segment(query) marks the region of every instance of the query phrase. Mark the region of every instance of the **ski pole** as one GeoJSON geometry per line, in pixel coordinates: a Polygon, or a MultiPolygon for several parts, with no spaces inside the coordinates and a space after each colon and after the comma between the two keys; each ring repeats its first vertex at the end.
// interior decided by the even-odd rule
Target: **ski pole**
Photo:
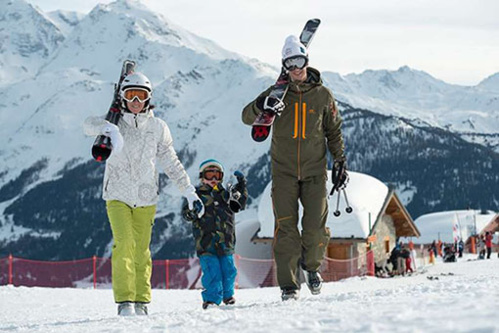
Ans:
{"type": "Polygon", "coordinates": [[[340,190],[337,190],[338,195],[337,200],[336,209],[334,213],[332,214],[337,217],[341,215],[341,211],[340,213],[339,209],[340,196],[341,196],[340,190]]]}
{"type": "Polygon", "coordinates": [[[353,210],[351,206],[350,207],[348,199],[347,197],[346,188],[343,188],[343,192],[345,197],[346,205],[347,206],[345,210],[346,210],[347,213],[351,213],[353,210]]]}

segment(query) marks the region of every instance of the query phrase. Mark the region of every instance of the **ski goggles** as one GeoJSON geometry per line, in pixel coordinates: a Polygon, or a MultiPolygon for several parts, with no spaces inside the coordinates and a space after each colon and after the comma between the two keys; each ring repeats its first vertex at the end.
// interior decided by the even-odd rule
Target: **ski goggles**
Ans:
{"type": "Polygon", "coordinates": [[[297,55],[286,59],[282,62],[283,65],[286,70],[291,71],[295,69],[302,69],[307,66],[308,62],[308,58],[305,56],[301,55],[297,55]]]}
{"type": "Polygon", "coordinates": [[[211,180],[214,179],[220,181],[223,179],[223,175],[224,175],[222,171],[218,169],[206,169],[202,171],[200,175],[201,177],[207,180],[211,180]]]}
{"type": "Polygon", "coordinates": [[[139,102],[143,103],[150,99],[150,92],[147,90],[143,88],[128,88],[123,91],[122,96],[124,100],[128,102],[132,102],[136,98],[139,102]]]}

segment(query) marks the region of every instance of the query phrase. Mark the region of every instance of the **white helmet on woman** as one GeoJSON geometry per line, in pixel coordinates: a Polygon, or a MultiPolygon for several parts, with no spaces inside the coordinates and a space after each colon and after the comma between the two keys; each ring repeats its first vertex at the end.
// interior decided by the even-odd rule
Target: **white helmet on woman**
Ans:
{"type": "MultiPolygon", "coordinates": [[[[121,84],[120,89],[120,94],[122,101],[126,101],[130,102],[137,98],[141,102],[146,102],[145,109],[149,108],[149,101],[151,97],[152,93],[152,86],[150,80],[143,74],[139,72],[135,72],[126,76],[121,84]]],[[[127,106],[123,103],[125,108],[127,106]]]]}
{"type": "Polygon", "coordinates": [[[121,85],[121,91],[125,90],[126,88],[137,87],[144,88],[148,90],[148,91],[152,93],[152,86],[149,79],[143,74],[139,72],[135,72],[135,73],[130,74],[125,77],[121,85]]]}

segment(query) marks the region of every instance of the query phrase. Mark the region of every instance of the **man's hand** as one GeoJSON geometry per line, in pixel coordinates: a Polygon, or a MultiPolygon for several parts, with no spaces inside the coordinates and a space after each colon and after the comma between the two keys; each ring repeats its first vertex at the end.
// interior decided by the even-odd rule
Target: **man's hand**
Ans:
{"type": "Polygon", "coordinates": [[[339,191],[341,189],[345,188],[349,178],[348,175],[346,168],[346,159],[342,158],[335,161],[333,165],[332,175],[332,179],[333,187],[331,192],[331,196],[335,191],[339,191]]]}
{"type": "Polygon", "coordinates": [[[278,115],[284,110],[285,106],[284,102],[277,98],[271,96],[267,96],[263,97],[263,96],[258,98],[256,102],[256,106],[261,110],[265,112],[267,112],[278,115]]]}

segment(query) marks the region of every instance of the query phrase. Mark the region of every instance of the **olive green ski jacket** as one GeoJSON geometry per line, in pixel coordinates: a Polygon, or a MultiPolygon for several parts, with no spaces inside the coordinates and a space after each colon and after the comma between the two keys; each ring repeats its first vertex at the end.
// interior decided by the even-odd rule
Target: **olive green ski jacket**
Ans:
{"type": "MultiPolygon", "coordinates": [[[[307,71],[307,81],[299,83],[290,82],[288,91],[283,101],[286,106],[280,116],[276,118],[272,126],[271,156],[272,164],[272,174],[296,177],[300,180],[313,176],[326,175],[326,146],[336,160],[344,158],[344,144],[341,130],[342,120],[331,91],[323,85],[319,71],[309,67],[307,71]]],[[[268,96],[272,88],[271,86],[243,109],[242,119],[245,124],[251,125],[261,111],[256,105],[256,100],[263,96],[268,96]]]]}

